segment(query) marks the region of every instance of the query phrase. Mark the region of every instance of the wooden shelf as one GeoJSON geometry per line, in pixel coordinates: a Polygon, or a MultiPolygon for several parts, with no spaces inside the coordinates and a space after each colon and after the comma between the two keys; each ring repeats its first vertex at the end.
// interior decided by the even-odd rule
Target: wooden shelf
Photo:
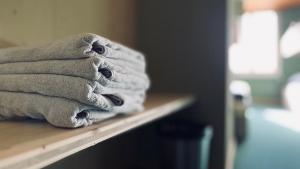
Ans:
{"type": "Polygon", "coordinates": [[[22,121],[0,122],[0,169],[39,168],[43,167],[75,153],[81,150],[85,149],[112,137],[116,136],[129,130],[163,117],[173,113],[191,104],[195,99],[191,96],[159,95],[153,95],[148,98],[145,105],[146,108],[144,112],[121,116],[116,117],[85,128],[73,129],[65,129],[53,127],[47,123],[38,121],[22,121]]]}

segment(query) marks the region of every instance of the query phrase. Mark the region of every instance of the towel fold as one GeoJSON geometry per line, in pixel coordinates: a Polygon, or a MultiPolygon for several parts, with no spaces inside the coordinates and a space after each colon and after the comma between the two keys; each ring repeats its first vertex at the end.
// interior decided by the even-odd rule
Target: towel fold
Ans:
{"type": "Polygon", "coordinates": [[[105,58],[112,63],[120,66],[125,65],[132,68],[140,70],[145,70],[145,64],[143,56],[138,54],[133,55],[129,55],[129,50],[127,47],[126,49],[121,45],[117,44],[97,35],[89,33],[82,34],[55,41],[50,43],[32,47],[15,47],[3,49],[0,52],[0,63],[28,62],[47,60],[58,60],[79,59],[91,57],[95,56],[96,57],[105,58]],[[123,52],[120,51],[127,51],[123,52]]]}
{"type": "Polygon", "coordinates": [[[65,75],[85,78],[86,79],[99,81],[103,85],[114,85],[114,82],[123,83],[126,85],[142,85],[146,88],[149,87],[149,80],[147,76],[144,72],[133,70],[125,66],[120,67],[112,64],[98,57],[94,57],[85,59],[65,60],[50,60],[46,61],[26,62],[21,62],[0,64],[0,74],[52,74],[65,75]],[[111,77],[105,77],[101,71],[103,69],[111,72],[111,77]]]}
{"type": "Polygon", "coordinates": [[[6,92],[0,91],[0,103],[1,115],[0,119],[12,119],[22,117],[28,117],[36,119],[46,119],[50,123],[55,126],[72,128],[77,127],[86,126],[99,121],[115,116],[118,112],[108,112],[102,111],[93,107],[90,107],[80,103],[66,99],[55,97],[49,97],[41,95],[35,94],[26,93],[10,92],[6,92]]]}
{"type": "MultiPolygon", "coordinates": [[[[128,109],[127,105],[128,106],[136,105],[131,103],[138,103],[136,106],[143,103],[144,98],[142,97],[145,90],[142,85],[140,89],[136,86],[124,86],[121,88],[111,88],[102,86],[98,82],[94,81],[90,81],[82,78],[67,76],[58,75],[42,74],[37,74],[19,75],[13,74],[11,75],[0,75],[0,91],[23,92],[40,94],[48,96],[59,97],[73,100],[99,108],[106,111],[120,111],[128,109]],[[115,105],[113,101],[108,97],[103,95],[114,95],[124,101],[124,105],[115,105]]],[[[141,105],[135,109],[141,109],[141,105]]]]}

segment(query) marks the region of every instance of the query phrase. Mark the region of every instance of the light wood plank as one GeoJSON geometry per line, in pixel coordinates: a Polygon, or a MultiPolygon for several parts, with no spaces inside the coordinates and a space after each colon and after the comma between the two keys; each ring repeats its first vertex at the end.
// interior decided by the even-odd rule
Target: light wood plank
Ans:
{"type": "Polygon", "coordinates": [[[3,122],[0,123],[0,169],[27,168],[38,168],[46,166],[63,158],[115,136],[137,127],[173,113],[187,106],[193,102],[194,98],[190,96],[155,95],[148,98],[145,105],[146,108],[144,112],[121,116],[116,117],[85,128],[73,129],[64,129],[54,127],[44,122],[36,121],[3,122]]]}
{"type": "Polygon", "coordinates": [[[255,11],[268,10],[283,10],[294,7],[299,6],[300,6],[300,0],[244,0],[243,3],[243,7],[244,11],[251,12],[255,11]]]}

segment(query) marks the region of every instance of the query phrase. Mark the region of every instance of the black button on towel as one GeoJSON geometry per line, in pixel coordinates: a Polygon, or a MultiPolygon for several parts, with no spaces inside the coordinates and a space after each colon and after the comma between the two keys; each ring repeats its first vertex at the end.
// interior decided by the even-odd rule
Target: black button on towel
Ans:
{"type": "Polygon", "coordinates": [[[108,98],[117,106],[122,106],[124,104],[124,100],[123,100],[120,98],[114,95],[108,94],[104,94],[106,95],[102,95],[108,98]]]}
{"type": "Polygon", "coordinates": [[[112,77],[112,72],[106,68],[99,68],[98,71],[102,73],[106,78],[108,78],[112,77]]]}
{"type": "Polygon", "coordinates": [[[76,115],[76,117],[74,118],[79,119],[83,119],[87,117],[88,115],[88,111],[84,110],[80,112],[76,115]]]}
{"type": "Polygon", "coordinates": [[[99,54],[104,54],[105,52],[105,47],[101,45],[96,42],[92,44],[92,50],[99,54]]]}

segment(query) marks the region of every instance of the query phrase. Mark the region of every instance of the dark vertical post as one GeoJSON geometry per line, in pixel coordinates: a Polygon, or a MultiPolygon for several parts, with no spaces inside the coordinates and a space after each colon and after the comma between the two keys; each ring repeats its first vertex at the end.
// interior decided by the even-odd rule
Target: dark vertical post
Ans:
{"type": "Polygon", "coordinates": [[[226,0],[192,0],[188,1],[176,0],[152,0],[150,1],[139,1],[139,18],[138,22],[139,26],[138,43],[140,49],[146,54],[152,81],[153,91],[168,92],[190,92],[195,93],[198,97],[198,104],[194,110],[196,119],[200,122],[209,123],[214,127],[214,135],[212,144],[210,168],[215,169],[225,169],[225,122],[226,60],[226,0]]]}

